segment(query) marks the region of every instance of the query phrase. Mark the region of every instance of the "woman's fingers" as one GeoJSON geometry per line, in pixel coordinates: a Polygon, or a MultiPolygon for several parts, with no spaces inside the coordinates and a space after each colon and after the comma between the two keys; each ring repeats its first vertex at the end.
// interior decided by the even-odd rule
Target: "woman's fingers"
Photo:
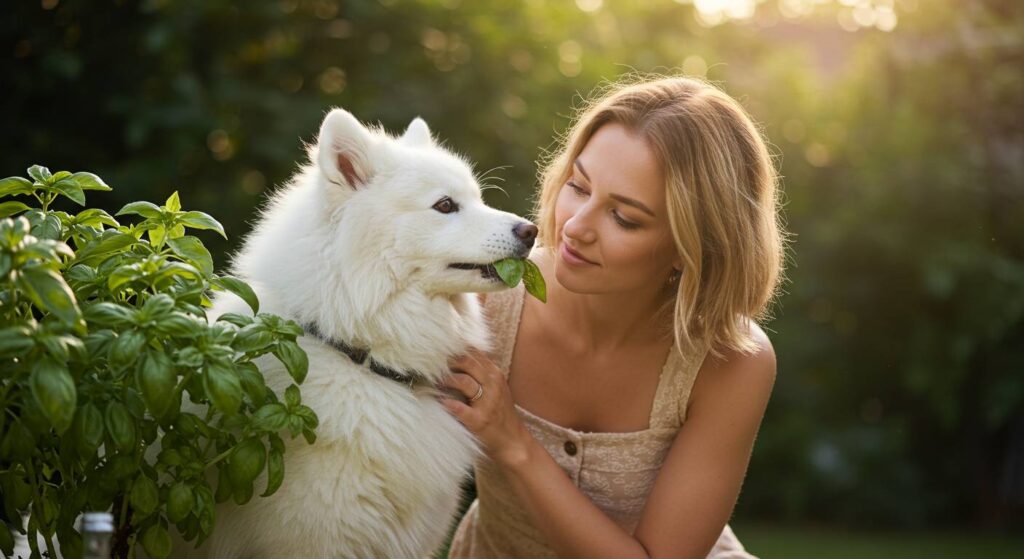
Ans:
{"type": "Polygon", "coordinates": [[[467,351],[465,358],[475,360],[473,361],[481,362],[489,359],[486,353],[479,349],[473,346],[470,346],[467,351]]]}
{"type": "Polygon", "coordinates": [[[477,360],[472,358],[469,354],[449,358],[448,363],[450,368],[462,371],[467,371],[477,366],[478,364],[477,360]]]}
{"type": "Polygon", "coordinates": [[[457,390],[468,398],[475,396],[481,386],[470,374],[454,372],[444,379],[443,384],[457,390]]]}
{"type": "Polygon", "coordinates": [[[500,375],[497,368],[486,353],[472,346],[468,349],[466,354],[449,359],[449,368],[467,374],[475,379],[483,385],[488,385],[487,380],[495,375],[500,375]]]}
{"type": "Polygon", "coordinates": [[[451,398],[441,398],[441,404],[453,415],[461,422],[466,423],[467,419],[467,413],[473,409],[467,404],[451,398]]]}
{"type": "Polygon", "coordinates": [[[448,389],[456,392],[462,396],[461,401],[453,397],[441,397],[440,401],[447,409],[451,413],[461,422],[468,427],[474,424],[470,415],[474,410],[469,404],[469,399],[476,395],[481,385],[468,374],[458,372],[454,372],[444,379],[442,383],[448,389]]]}

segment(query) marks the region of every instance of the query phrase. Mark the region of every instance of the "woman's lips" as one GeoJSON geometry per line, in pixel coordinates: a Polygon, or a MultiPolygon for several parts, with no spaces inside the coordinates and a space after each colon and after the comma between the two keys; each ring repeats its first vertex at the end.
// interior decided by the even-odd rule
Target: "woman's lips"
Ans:
{"type": "Polygon", "coordinates": [[[594,266],[597,264],[586,259],[574,251],[563,241],[561,244],[561,251],[560,251],[562,259],[568,264],[576,266],[594,266]]]}

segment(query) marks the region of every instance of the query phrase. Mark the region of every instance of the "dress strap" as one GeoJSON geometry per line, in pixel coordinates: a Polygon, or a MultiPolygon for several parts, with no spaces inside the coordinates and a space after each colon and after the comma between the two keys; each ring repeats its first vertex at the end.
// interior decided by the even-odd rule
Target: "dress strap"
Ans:
{"type": "Polygon", "coordinates": [[[686,353],[682,353],[677,350],[677,346],[673,344],[662,371],[651,412],[650,423],[651,428],[665,428],[678,429],[685,420],[692,388],[704,359],[707,350],[702,348],[686,353]]]}

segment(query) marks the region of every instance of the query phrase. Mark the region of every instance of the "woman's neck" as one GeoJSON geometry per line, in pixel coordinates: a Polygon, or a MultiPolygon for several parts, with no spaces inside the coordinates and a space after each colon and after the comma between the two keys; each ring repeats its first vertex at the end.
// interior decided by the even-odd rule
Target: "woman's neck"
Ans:
{"type": "Polygon", "coordinates": [[[663,287],[654,285],[637,291],[594,294],[583,294],[570,291],[554,280],[553,255],[548,251],[536,251],[538,264],[547,278],[551,279],[548,285],[548,302],[543,312],[549,323],[558,328],[559,334],[570,345],[569,349],[588,354],[615,352],[622,347],[665,342],[671,340],[671,313],[660,312],[667,301],[667,295],[663,287]]]}

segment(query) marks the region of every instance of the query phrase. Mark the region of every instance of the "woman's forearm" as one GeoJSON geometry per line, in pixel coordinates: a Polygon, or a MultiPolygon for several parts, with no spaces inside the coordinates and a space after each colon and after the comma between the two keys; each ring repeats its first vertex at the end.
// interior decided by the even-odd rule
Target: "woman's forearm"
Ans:
{"type": "Polygon", "coordinates": [[[544,534],[553,550],[562,558],[648,558],[647,552],[639,542],[614,522],[577,488],[570,479],[539,442],[532,437],[526,437],[527,441],[519,452],[497,462],[536,528],[544,534]]]}

